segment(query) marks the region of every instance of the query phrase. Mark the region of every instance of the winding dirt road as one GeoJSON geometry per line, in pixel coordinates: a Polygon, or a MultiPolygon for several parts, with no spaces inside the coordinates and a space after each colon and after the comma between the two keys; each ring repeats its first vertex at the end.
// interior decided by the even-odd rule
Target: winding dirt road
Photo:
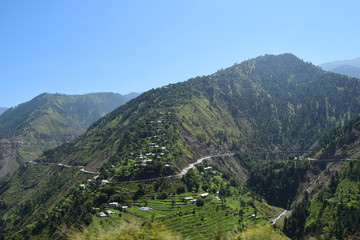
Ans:
{"type": "Polygon", "coordinates": [[[283,212],[278,215],[280,216],[278,216],[274,219],[271,221],[271,225],[277,224],[276,223],[280,218],[286,214],[287,210],[284,210],[283,212]]]}
{"type": "MultiPolygon", "coordinates": [[[[189,164],[189,166],[181,170],[179,174],[166,176],[162,177],[153,178],[137,180],[118,182],[112,182],[110,183],[117,184],[134,183],[151,181],[160,179],[179,178],[180,178],[186,174],[189,170],[195,167],[195,165],[200,163],[204,161],[205,160],[215,157],[233,156],[235,154],[231,153],[227,153],[225,154],[221,154],[208,156],[202,157],[198,159],[193,163],[189,164]]],[[[83,166],[72,166],[59,163],[52,163],[46,162],[42,163],[31,161],[28,162],[30,163],[37,164],[56,165],[61,167],[72,168],[80,168],[79,170],[84,173],[99,175],[100,173],[101,172],[97,172],[89,171],[85,170],[83,166]]]]}
{"type": "Polygon", "coordinates": [[[138,180],[127,181],[119,182],[112,182],[110,183],[118,184],[135,183],[144,182],[162,179],[176,178],[180,178],[186,174],[189,170],[195,167],[195,165],[200,163],[204,161],[205,160],[215,157],[233,156],[235,154],[231,153],[228,153],[224,154],[214,155],[202,157],[198,159],[193,163],[189,164],[189,166],[182,169],[180,173],[175,175],[171,175],[162,177],[153,178],[138,180]]]}

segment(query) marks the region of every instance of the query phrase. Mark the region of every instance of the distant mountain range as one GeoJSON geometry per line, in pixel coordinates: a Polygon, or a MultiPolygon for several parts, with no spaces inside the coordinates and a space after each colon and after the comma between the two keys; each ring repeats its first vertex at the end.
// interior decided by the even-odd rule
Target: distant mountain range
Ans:
{"type": "Polygon", "coordinates": [[[347,60],[337,61],[325,63],[320,65],[321,68],[327,71],[333,72],[350,76],[358,78],[360,78],[360,58],[358,58],[351,60],[347,60]]]}
{"type": "Polygon", "coordinates": [[[0,107],[0,115],[8,109],[4,107],[0,107]]]}
{"type": "Polygon", "coordinates": [[[25,103],[9,109],[0,116],[0,178],[14,171],[22,162],[33,160],[40,155],[43,151],[54,147],[71,140],[77,136],[85,132],[88,127],[98,119],[139,94],[134,93],[123,96],[119,94],[111,93],[95,93],[83,95],[72,95],[50,94],[44,93],[25,103]]]}

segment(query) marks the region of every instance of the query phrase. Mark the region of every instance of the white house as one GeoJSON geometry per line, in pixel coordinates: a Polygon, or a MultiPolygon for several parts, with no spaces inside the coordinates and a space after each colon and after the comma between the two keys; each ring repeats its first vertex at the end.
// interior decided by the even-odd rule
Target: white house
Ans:
{"type": "Polygon", "coordinates": [[[204,198],[210,195],[208,194],[210,193],[202,193],[204,194],[200,194],[200,197],[204,198]]]}
{"type": "Polygon", "coordinates": [[[104,218],[102,217],[107,217],[107,216],[104,212],[100,212],[98,215],[98,216],[104,218]]]}
{"type": "Polygon", "coordinates": [[[109,207],[118,208],[119,207],[119,203],[117,202],[111,202],[107,205],[109,205],[109,207]]]}
{"type": "Polygon", "coordinates": [[[182,198],[186,201],[189,201],[194,199],[194,197],[190,196],[182,198]]]}
{"type": "Polygon", "coordinates": [[[105,185],[111,183],[107,180],[102,180],[101,183],[101,185],[105,185]]]}
{"type": "Polygon", "coordinates": [[[146,211],[151,210],[153,208],[147,207],[142,207],[138,209],[141,209],[139,210],[146,211]]]}

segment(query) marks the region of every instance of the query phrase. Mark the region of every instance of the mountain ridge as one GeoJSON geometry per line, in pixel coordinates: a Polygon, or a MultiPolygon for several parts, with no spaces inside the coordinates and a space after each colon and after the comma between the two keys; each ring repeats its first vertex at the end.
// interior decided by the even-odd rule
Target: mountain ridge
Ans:
{"type": "Polygon", "coordinates": [[[360,58],[354,58],[356,59],[348,60],[343,60],[325,63],[319,65],[321,68],[327,71],[333,72],[346,75],[353,77],[360,78],[360,58]]]}
{"type": "Polygon", "coordinates": [[[360,117],[348,123],[345,127],[336,129],[327,136],[320,151],[316,153],[315,157],[322,159],[333,159],[352,158],[348,161],[335,163],[327,166],[325,170],[316,176],[317,180],[313,182],[313,186],[307,186],[306,192],[310,194],[316,191],[316,195],[311,198],[305,199],[295,207],[294,214],[285,221],[284,231],[289,237],[296,238],[301,238],[309,236],[320,238],[331,238],[342,239],[355,238],[359,237],[360,215],[360,206],[359,202],[360,188],[360,117]]]}
{"type": "Polygon", "coordinates": [[[72,95],[43,93],[31,100],[9,109],[0,116],[0,141],[2,146],[1,157],[4,166],[1,168],[0,177],[4,177],[7,173],[11,173],[20,164],[25,161],[34,160],[43,151],[68,141],[83,133],[90,124],[96,120],[127,101],[122,95],[113,93],[96,93],[81,95],[72,95]],[[8,151],[7,147],[13,149],[8,151]]]}
{"type": "Polygon", "coordinates": [[[8,109],[9,108],[4,107],[0,107],[0,115],[8,109]]]}

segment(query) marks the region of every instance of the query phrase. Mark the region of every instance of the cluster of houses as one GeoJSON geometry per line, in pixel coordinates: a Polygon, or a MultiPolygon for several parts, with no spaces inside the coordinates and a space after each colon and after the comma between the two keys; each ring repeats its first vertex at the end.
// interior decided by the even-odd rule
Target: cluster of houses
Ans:
{"type": "MultiPolygon", "coordinates": [[[[109,203],[108,203],[107,207],[117,209],[126,209],[130,207],[128,206],[122,206],[117,202],[111,202],[109,203]]],[[[108,209],[103,212],[100,212],[96,215],[101,218],[107,217],[112,214],[117,214],[113,211],[108,209]]],[[[138,209],[142,211],[146,211],[153,210],[151,209],[153,208],[144,206],[145,207],[141,207],[138,209]]],[[[98,208],[94,208],[92,209],[100,211],[100,209],[98,208]]]]}
{"type": "MultiPolygon", "coordinates": [[[[101,184],[102,186],[112,183],[108,180],[106,179],[102,179],[104,180],[101,180],[101,184]]],[[[99,177],[99,175],[95,175],[93,179],[89,179],[88,178],[87,183],[91,183],[99,177]]],[[[80,184],[79,186],[81,190],[86,190],[86,185],[84,184],[80,184]]]]}
{"type": "MultiPolygon", "coordinates": [[[[117,202],[111,202],[107,204],[107,207],[117,209],[125,209],[129,207],[127,206],[122,206],[117,202]]],[[[108,209],[109,210],[105,210],[105,212],[101,212],[96,215],[101,218],[106,217],[111,214],[117,214],[113,211],[108,209]]],[[[96,210],[100,211],[100,209],[98,208],[94,208],[94,210],[96,210]]]]}
{"type": "Polygon", "coordinates": [[[188,201],[192,203],[196,202],[197,201],[194,197],[190,196],[185,197],[183,199],[184,201],[188,201]]]}
{"type": "Polygon", "coordinates": [[[257,217],[256,214],[251,214],[253,215],[249,215],[248,218],[251,219],[256,220],[254,219],[259,219],[258,215],[257,217]]]}
{"type": "Polygon", "coordinates": [[[111,214],[117,214],[111,210],[105,210],[105,212],[100,212],[98,215],[98,217],[102,217],[100,218],[106,217],[111,214]]]}
{"type": "MultiPolygon", "coordinates": [[[[192,203],[198,201],[192,196],[188,196],[183,198],[184,201],[188,201],[192,203]]],[[[202,198],[205,198],[209,196],[211,194],[207,193],[203,193],[201,194],[198,195],[202,198]]],[[[222,200],[219,198],[218,197],[218,196],[214,197],[218,200],[222,200]]]]}
{"type": "MultiPolygon", "coordinates": [[[[163,158],[167,149],[165,146],[161,146],[159,142],[162,137],[161,134],[161,129],[157,127],[157,134],[159,135],[152,136],[152,142],[145,147],[144,149],[150,149],[150,152],[144,154],[137,155],[138,161],[134,166],[145,166],[155,161],[155,160],[163,158]]],[[[150,121],[150,124],[158,125],[163,126],[166,121],[167,120],[163,120],[165,114],[172,114],[169,112],[167,113],[163,112],[159,112],[161,116],[160,116],[158,120],[152,121],[150,121]]],[[[167,166],[171,166],[169,165],[167,164],[167,166]]],[[[165,135],[165,133],[162,134],[165,135]]]]}

